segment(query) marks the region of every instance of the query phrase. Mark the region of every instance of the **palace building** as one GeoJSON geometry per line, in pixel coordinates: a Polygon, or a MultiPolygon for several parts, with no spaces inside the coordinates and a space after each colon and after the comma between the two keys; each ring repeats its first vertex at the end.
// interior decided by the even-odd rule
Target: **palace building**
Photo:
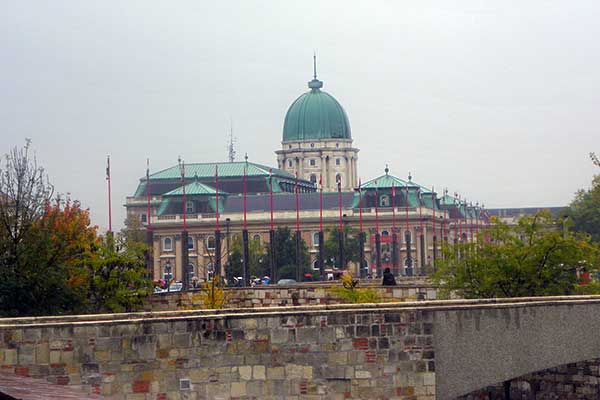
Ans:
{"type": "MultiPolygon", "coordinates": [[[[217,224],[223,238],[241,234],[245,215],[250,239],[268,244],[272,218],[274,227],[288,226],[293,230],[299,215],[301,235],[308,247],[313,269],[319,270],[319,244],[320,214],[325,226],[338,226],[341,222],[366,232],[364,266],[350,265],[355,274],[378,276],[383,268],[391,267],[396,275],[423,273],[431,268],[443,241],[473,240],[474,236],[487,220],[485,212],[478,206],[469,205],[457,198],[416,183],[409,174],[407,180],[394,176],[386,166],[383,174],[358,185],[358,149],[353,146],[349,118],[340,103],[331,95],[322,90],[324,83],[317,79],[316,68],[313,78],[308,84],[310,90],[296,99],[289,108],[284,119],[281,148],[277,151],[277,168],[249,162],[201,162],[174,166],[142,177],[134,194],[126,200],[127,216],[138,218],[152,231],[151,267],[155,280],[164,277],[182,281],[185,262],[190,276],[205,278],[213,273],[217,224]],[[396,238],[396,261],[392,256],[392,238],[396,238]],[[183,255],[182,238],[187,241],[188,255],[183,255]]],[[[221,258],[225,266],[228,254],[226,250],[221,258]]]]}

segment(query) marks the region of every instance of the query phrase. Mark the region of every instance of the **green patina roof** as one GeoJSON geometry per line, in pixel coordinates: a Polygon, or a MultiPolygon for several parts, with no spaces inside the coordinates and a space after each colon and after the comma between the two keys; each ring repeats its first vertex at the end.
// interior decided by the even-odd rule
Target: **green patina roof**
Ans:
{"type": "Polygon", "coordinates": [[[310,91],[303,94],[294,101],[286,113],[283,130],[283,141],[338,139],[351,139],[351,131],[349,121],[346,113],[343,108],[335,98],[329,94],[321,90],[322,82],[314,78],[309,84],[310,91]]]}
{"type": "MultiPolygon", "coordinates": [[[[202,178],[215,177],[215,167],[218,166],[218,174],[220,178],[239,177],[244,175],[244,167],[247,167],[246,175],[250,177],[264,176],[268,176],[271,168],[273,176],[279,176],[287,178],[294,179],[294,175],[279,169],[253,163],[239,162],[196,163],[185,164],[185,176],[190,179],[195,177],[202,178]]],[[[174,166],[150,175],[150,179],[176,179],[181,178],[181,171],[179,165],[174,166]]]]}
{"type": "MultiPolygon", "coordinates": [[[[186,196],[203,195],[216,195],[216,190],[211,187],[196,181],[185,185],[185,192],[186,196]]],[[[182,186],[164,194],[165,197],[170,196],[183,196],[183,186],[182,186]]],[[[219,194],[227,195],[227,193],[221,191],[219,194]]]]}
{"type": "Polygon", "coordinates": [[[392,188],[392,184],[396,188],[410,187],[414,187],[419,186],[411,182],[408,182],[387,173],[386,174],[371,180],[361,185],[361,189],[387,189],[392,188]]]}

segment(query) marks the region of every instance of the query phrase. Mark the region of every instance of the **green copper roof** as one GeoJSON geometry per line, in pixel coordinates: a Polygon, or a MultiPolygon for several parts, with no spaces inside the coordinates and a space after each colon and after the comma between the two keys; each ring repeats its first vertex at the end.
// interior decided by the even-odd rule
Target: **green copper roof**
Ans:
{"type": "MultiPolygon", "coordinates": [[[[196,181],[185,185],[186,196],[203,195],[215,195],[216,191],[212,187],[208,186],[196,181]]],[[[164,194],[163,196],[183,196],[183,186],[182,186],[164,194]]],[[[220,192],[220,194],[228,194],[224,192],[220,192]]]]}
{"type": "Polygon", "coordinates": [[[338,139],[351,139],[351,131],[347,115],[342,107],[336,99],[328,93],[321,91],[322,82],[314,78],[308,85],[311,90],[305,93],[296,99],[289,108],[286,114],[283,130],[283,141],[338,139]]]}
{"type": "MultiPolygon", "coordinates": [[[[270,168],[273,175],[294,179],[293,175],[280,169],[267,167],[263,165],[242,161],[240,162],[204,163],[195,163],[185,164],[185,176],[190,179],[196,177],[200,178],[215,177],[215,166],[218,166],[218,174],[220,178],[237,177],[243,176],[245,167],[247,166],[246,174],[250,177],[263,176],[268,176],[270,168]]],[[[181,177],[181,171],[179,165],[174,166],[150,175],[150,179],[175,179],[181,177]]]]}
{"type": "Polygon", "coordinates": [[[392,175],[390,175],[386,172],[387,173],[369,181],[361,185],[361,189],[387,189],[392,188],[393,185],[395,188],[412,187],[416,187],[419,186],[411,182],[407,182],[403,180],[392,175]]]}

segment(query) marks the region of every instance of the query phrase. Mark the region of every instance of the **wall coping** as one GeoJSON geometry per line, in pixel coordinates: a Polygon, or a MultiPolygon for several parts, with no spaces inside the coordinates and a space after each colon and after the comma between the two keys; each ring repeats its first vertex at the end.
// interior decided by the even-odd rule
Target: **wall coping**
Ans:
{"type": "Polygon", "coordinates": [[[424,312],[499,309],[551,306],[569,306],[600,303],[600,296],[553,296],[549,297],[535,297],[463,300],[442,300],[388,303],[346,304],[303,306],[268,307],[248,309],[197,310],[175,311],[141,312],[113,314],[97,314],[62,316],[7,318],[0,319],[0,329],[44,328],[57,327],[71,327],[108,324],[170,322],[175,321],[238,318],[275,317],[306,315],[327,315],[351,312],[358,313],[368,313],[402,311],[424,312]]]}

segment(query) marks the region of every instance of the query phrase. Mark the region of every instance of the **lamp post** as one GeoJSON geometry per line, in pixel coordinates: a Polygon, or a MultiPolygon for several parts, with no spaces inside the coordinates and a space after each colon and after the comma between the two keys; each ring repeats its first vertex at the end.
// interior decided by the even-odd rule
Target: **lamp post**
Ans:
{"type": "Polygon", "coordinates": [[[225,271],[225,275],[227,278],[227,274],[230,273],[231,269],[230,250],[230,222],[231,222],[230,218],[226,218],[225,223],[226,221],[226,248],[227,264],[226,262],[227,270],[225,271]]]}

